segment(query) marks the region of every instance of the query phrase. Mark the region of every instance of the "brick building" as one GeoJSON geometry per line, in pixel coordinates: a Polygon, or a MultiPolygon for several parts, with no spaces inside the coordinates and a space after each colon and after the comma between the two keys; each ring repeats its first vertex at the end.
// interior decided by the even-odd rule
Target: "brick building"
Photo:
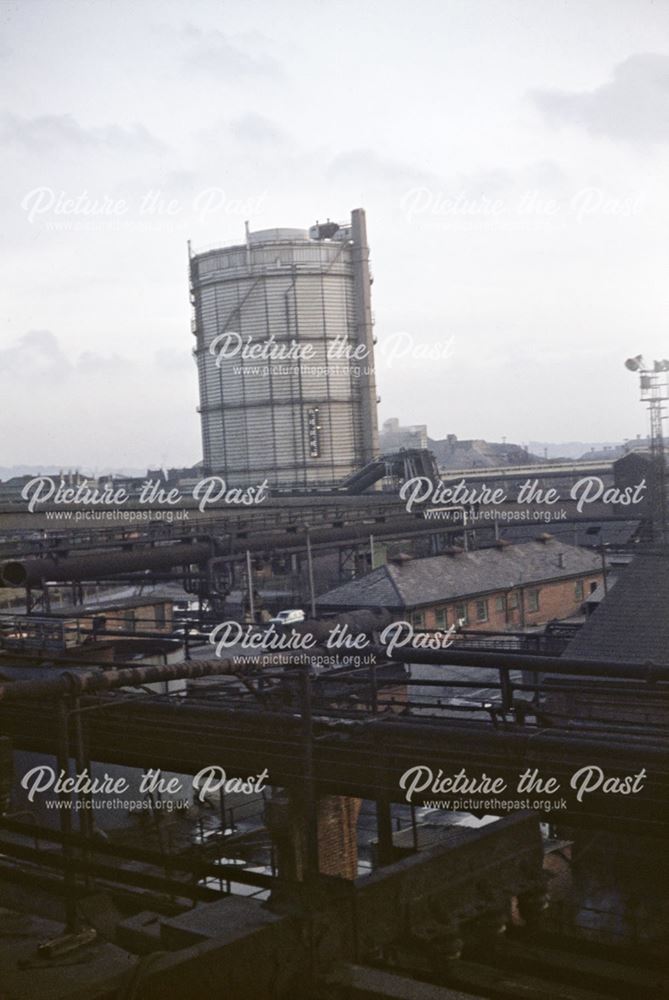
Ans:
{"type": "Polygon", "coordinates": [[[369,607],[384,607],[412,620],[416,628],[445,629],[463,618],[469,627],[493,631],[518,630],[579,614],[585,599],[603,581],[600,557],[593,552],[557,541],[548,534],[538,539],[517,545],[502,543],[495,547],[468,552],[459,550],[433,557],[418,559],[402,556],[321,596],[317,603],[321,612],[339,612],[369,607]]]}
{"type": "MultiPolygon", "coordinates": [[[[46,614],[16,615],[17,624],[12,624],[0,629],[1,645],[5,648],[33,647],[65,652],[96,641],[97,647],[131,643],[136,635],[155,635],[157,639],[170,636],[174,627],[173,602],[169,598],[147,596],[134,598],[102,600],[86,605],[57,608],[46,614]]],[[[95,654],[106,658],[99,648],[95,654]]]]}

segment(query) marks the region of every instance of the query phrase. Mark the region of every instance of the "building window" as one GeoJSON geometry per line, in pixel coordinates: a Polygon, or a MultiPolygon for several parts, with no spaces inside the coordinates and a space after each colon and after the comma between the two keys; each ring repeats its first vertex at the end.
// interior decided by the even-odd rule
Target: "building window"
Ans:
{"type": "Polygon", "coordinates": [[[539,590],[529,590],[527,595],[528,599],[528,612],[539,612],[539,590]]]}
{"type": "Polygon", "coordinates": [[[509,610],[516,610],[518,607],[518,596],[517,592],[513,592],[509,594],[508,601],[508,606],[509,610]]]}
{"type": "Polygon", "coordinates": [[[590,593],[594,593],[597,589],[598,586],[597,581],[590,581],[589,587],[590,589],[590,593]]]}
{"type": "Polygon", "coordinates": [[[578,601],[582,601],[584,596],[584,586],[582,580],[578,580],[575,584],[575,599],[578,601]]]}
{"type": "Polygon", "coordinates": [[[129,610],[125,612],[123,617],[125,629],[129,632],[135,632],[135,610],[129,610]]]}
{"type": "Polygon", "coordinates": [[[504,596],[498,596],[495,600],[495,609],[497,613],[504,613],[506,609],[506,604],[504,596]]]}
{"type": "Polygon", "coordinates": [[[447,608],[439,608],[435,610],[435,624],[438,629],[447,628],[447,608]]]}
{"type": "Polygon", "coordinates": [[[458,603],[455,607],[455,614],[457,622],[461,621],[465,624],[468,624],[467,608],[466,604],[462,603],[458,603]]]}
{"type": "Polygon", "coordinates": [[[484,622],[488,621],[488,603],[487,599],[483,599],[475,601],[476,615],[477,622],[484,622]]]}
{"type": "Polygon", "coordinates": [[[161,627],[165,626],[166,622],[165,604],[159,604],[155,606],[155,621],[157,626],[161,627]]]}
{"type": "Polygon", "coordinates": [[[424,628],[424,616],[423,612],[414,612],[412,616],[413,626],[416,628],[424,628]]]}

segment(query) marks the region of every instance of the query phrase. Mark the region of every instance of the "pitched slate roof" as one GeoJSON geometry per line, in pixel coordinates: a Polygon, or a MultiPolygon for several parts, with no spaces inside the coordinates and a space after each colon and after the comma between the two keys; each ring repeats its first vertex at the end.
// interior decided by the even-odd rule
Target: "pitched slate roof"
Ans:
{"type": "Polygon", "coordinates": [[[420,606],[509,589],[520,584],[531,584],[601,572],[601,562],[599,556],[589,551],[551,539],[507,546],[390,563],[332,590],[318,598],[318,607],[335,609],[382,606],[391,609],[420,606]]]}
{"type": "Polygon", "coordinates": [[[669,665],[669,550],[638,554],[631,564],[620,574],[618,581],[567,648],[565,656],[599,659],[611,662],[638,661],[669,665]]]}

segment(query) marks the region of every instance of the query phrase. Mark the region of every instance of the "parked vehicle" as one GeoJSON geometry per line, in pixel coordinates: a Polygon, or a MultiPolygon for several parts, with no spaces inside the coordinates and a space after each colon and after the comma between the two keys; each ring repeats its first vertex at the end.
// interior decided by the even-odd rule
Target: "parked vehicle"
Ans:
{"type": "Polygon", "coordinates": [[[302,622],[305,620],[305,614],[303,610],[299,609],[289,609],[279,611],[277,615],[270,619],[269,623],[276,627],[283,626],[287,626],[302,622]]]}

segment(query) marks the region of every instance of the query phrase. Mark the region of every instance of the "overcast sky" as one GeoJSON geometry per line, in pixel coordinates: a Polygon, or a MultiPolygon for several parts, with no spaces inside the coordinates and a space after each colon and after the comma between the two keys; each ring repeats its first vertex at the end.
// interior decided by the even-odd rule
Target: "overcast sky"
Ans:
{"type": "Polygon", "coordinates": [[[622,367],[630,354],[668,357],[669,236],[669,3],[659,0],[358,0],[324,3],[307,0],[158,0],[0,0],[0,123],[2,232],[0,375],[3,430],[0,462],[98,467],[190,464],[201,457],[187,279],[187,249],[243,240],[244,219],[254,228],[308,226],[318,219],[346,219],[352,207],[366,207],[374,276],[373,301],[379,344],[403,331],[421,345],[450,345],[438,360],[379,358],[380,417],[427,424],[431,435],[517,440],[617,440],[646,431],[635,377],[622,367]],[[91,216],[81,210],[107,198],[116,214],[91,216]],[[61,210],[79,198],[78,214],[61,210]]]}

